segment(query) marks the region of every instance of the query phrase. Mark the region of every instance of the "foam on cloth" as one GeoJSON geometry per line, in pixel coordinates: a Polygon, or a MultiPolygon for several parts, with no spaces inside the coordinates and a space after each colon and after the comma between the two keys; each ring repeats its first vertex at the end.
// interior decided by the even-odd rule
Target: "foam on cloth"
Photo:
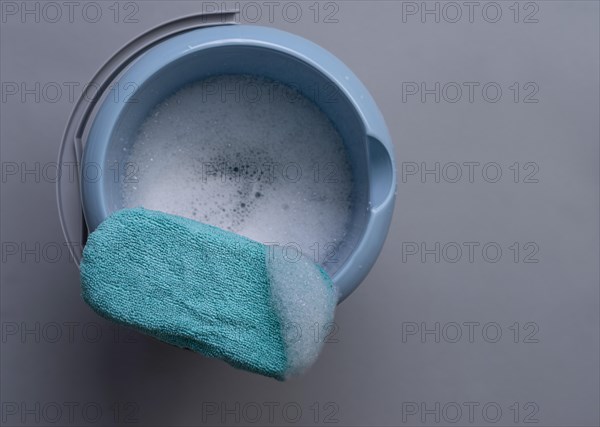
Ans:
{"type": "Polygon", "coordinates": [[[322,344],[321,340],[315,340],[311,327],[323,327],[332,320],[337,299],[332,282],[322,268],[303,257],[299,258],[225,230],[182,217],[140,208],[119,210],[107,218],[88,238],[81,265],[82,297],[99,314],[109,319],[132,327],[168,343],[193,350],[208,356],[222,359],[234,366],[282,380],[302,372],[315,361],[322,344]]]}
{"type": "Polygon", "coordinates": [[[287,358],[287,376],[301,375],[316,359],[320,350],[322,342],[321,332],[331,325],[335,307],[337,303],[337,297],[330,286],[324,286],[330,279],[320,267],[305,257],[297,253],[288,254],[283,247],[268,247],[266,265],[271,291],[271,299],[274,308],[282,322],[282,326],[287,358]]]}
{"type": "MultiPolygon", "coordinates": [[[[186,86],[157,106],[142,125],[136,138],[129,147],[124,147],[128,161],[135,165],[136,174],[123,181],[124,207],[144,207],[190,218],[234,232],[263,243],[296,244],[315,262],[322,262],[344,238],[351,219],[352,174],[347,154],[339,134],[327,116],[312,102],[297,91],[276,81],[248,75],[228,75],[212,77],[186,86]]],[[[325,102],[333,95],[322,89],[315,95],[325,102]]]]}

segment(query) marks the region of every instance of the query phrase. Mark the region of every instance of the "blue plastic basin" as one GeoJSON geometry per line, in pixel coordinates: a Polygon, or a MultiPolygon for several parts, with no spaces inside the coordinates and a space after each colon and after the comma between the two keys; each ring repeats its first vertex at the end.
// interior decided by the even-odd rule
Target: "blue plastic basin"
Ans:
{"type": "Polygon", "coordinates": [[[170,37],[141,53],[116,79],[97,107],[87,138],[83,155],[81,185],[83,209],[89,231],[93,231],[110,213],[123,207],[119,175],[127,173],[123,148],[134,140],[141,124],[155,106],[185,85],[212,76],[226,74],[249,74],[263,76],[294,87],[319,106],[330,119],[342,137],[352,166],[353,182],[353,210],[348,234],[340,247],[334,264],[324,264],[339,291],[341,302],[360,284],[375,262],[388,232],[394,206],[396,173],[391,139],[382,115],[368,91],[348,67],[326,50],[303,38],[271,28],[241,25],[229,25],[197,29],[170,37]],[[102,169],[100,174],[92,171],[102,169]]]}

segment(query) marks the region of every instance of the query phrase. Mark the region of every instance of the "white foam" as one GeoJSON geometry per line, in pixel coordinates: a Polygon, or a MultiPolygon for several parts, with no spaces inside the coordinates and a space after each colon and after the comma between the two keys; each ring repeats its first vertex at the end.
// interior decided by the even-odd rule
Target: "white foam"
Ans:
{"type": "Polygon", "coordinates": [[[134,182],[124,182],[122,188],[125,207],[144,207],[190,218],[222,228],[261,242],[298,246],[304,255],[316,262],[322,262],[333,253],[332,248],[344,238],[350,218],[351,171],[340,136],[326,116],[309,100],[279,83],[267,79],[241,75],[215,77],[187,86],[157,106],[142,125],[136,139],[127,151],[136,171],[134,182]]]}
{"type": "Polygon", "coordinates": [[[281,322],[286,354],[287,364],[286,377],[296,376],[302,373],[314,363],[333,325],[334,312],[337,300],[337,296],[333,288],[327,284],[318,266],[306,257],[298,257],[294,254],[286,254],[284,249],[277,247],[269,247],[266,259],[267,270],[271,287],[271,293],[272,303],[281,322]]]}

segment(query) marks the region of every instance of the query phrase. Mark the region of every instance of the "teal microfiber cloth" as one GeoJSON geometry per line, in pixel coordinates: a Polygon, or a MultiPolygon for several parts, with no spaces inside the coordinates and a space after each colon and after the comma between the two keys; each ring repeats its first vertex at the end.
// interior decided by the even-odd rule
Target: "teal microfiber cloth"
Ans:
{"type": "Polygon", "coordinates": [[[282,380],[305,371],[316,359],[322,343],[314,338],[313,327],[325,327],[332,321],[337,299],[332,282],[322,268],[306,258],[289,257],[279,248],[262,244],[231,232],[185,218],[142,208],[119,210],[107,218],[89,237],[84,249],[81,267],[82,297],[100,315],[118,323],[130,326],[165,342],[223,360],[236,367],[282,380]]]}

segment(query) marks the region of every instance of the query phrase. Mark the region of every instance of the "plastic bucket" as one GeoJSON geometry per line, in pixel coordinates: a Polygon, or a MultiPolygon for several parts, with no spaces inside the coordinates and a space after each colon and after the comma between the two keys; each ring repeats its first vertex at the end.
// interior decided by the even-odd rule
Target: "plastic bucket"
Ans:
{"type": "Polygon", "coordinates": [[[266,27],[239,25],[225,25],[195,29],[168,37],[138,54],[112,81],[111,87],[129,91],[118,96],[107,92],[98,102],[85,141],[81,166],[81,189],[82,205],[87,226],[91,233],[111,212],[123,208],[120,181],[114,174],[126,174],[124,144],[131,144],[142,122],[156,105],[185,85],[212,76],[227,74],[248,74],[261,76],[292,86],[317,105],[327,115],[342,137],[351,164],[353,179],[351,223],[334,265],[324,265],[339,292],[341,302],[359,285],[373,265],[383,245],[391,220],[394,205],[396,173],[391,139],[381,113],[363,84],[343,63],[326,50],[307,40],[289,33],[266,27]],[[95,167],[105,172],[100,174],[91,172],[95,167]]]}

